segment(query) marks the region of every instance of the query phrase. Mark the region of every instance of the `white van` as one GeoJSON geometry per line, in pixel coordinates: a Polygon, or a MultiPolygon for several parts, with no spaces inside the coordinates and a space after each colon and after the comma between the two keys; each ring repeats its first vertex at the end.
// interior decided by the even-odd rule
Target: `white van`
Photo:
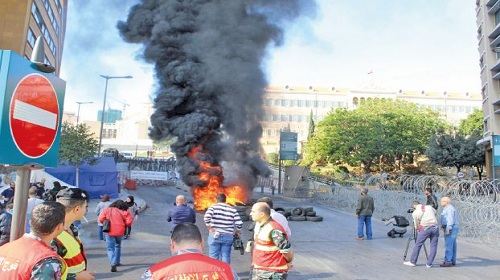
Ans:
{"type": "Polygon", "coordinates": [[[126,159],[130,159],[134,158],[134,155],[132,153],[128,152],[120,152],[120,156],[121,155],[126,159]]]}

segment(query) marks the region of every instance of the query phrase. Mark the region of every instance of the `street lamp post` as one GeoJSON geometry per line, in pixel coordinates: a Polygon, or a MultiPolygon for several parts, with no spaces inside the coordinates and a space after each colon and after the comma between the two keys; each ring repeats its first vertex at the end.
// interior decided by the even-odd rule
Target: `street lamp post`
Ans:
{"type": "Polygon", "coordinates": [[[100,157],[102,155],[101,153],[102,139],[103,129],[105,110],[106,98],[107,94],[108,80],[113,79],[130,79],[134,77],[130,76],[113,76],[101,75],[99,76],[105,79],[106,79],[104,95],[103,105],[101,117],[100,131],[99,142],[99,153],[100,157]]]}
{"type": "Polygon", "coordinates": [[[78,105],[77,120],[76,124],[78,125],[79,121],[80,107],[82,104],[90,104],[94,102],[76,102],[78,105]]]}

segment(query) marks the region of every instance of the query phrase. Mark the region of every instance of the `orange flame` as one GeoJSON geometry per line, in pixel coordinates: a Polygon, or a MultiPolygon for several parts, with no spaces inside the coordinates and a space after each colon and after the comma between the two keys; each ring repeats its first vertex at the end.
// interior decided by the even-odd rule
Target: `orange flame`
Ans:
{"type": "MultiPolygon", "coordinates": [[[[224,186],[222,185],[224,177],[221,166],[215,166],[208,162],[199,161],[199,164],[202,170],[198,175],[199,179],[207,183],[206,186],[200,187],[191,187],[194,200],[195,210],[205,210],[212,205],[217,203],[216,199],[216,195],[223,192],[226,196],[226,203],[233,205],[241,204],[245,204],[247,200],[245,191],[243,187],[235,185],[236,186],[224,186]]],[[[201,146],[197,146],[191,150],[188,154],[189,157],[196,160],[196,154],[201,152],[201,146]]]]}

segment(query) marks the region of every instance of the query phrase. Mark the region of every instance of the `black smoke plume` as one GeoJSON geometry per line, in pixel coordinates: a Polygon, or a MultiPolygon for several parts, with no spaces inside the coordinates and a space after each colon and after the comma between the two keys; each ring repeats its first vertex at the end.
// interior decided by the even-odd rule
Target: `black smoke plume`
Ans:
{"type": "Polygon", "coordinates": [[[283,44],[283,26],[300,15],[302,11],[313,12],[312,1],[304,0],[142,0],[130,10],[127,20],[118,23],[117,27],[126,42],[144,44],[144,60],[154,64],[158,86],[154,101],[155,111],[151,118],[150,138],[157,140],[175,137],[176,141],[172,148],[176,155],[182,179],[189,186],[203,186],[207,183],[200,180],[197,175],[202,169],[198,161],[206,161],[216,166],[224,165],[226,181],[236,179],[250,189],[255,186],[257,175],[268,176],[270,172],[265,162],[261,159],[259,139],[263,133],[259,122],[263,116],[262,99],[267,82],[262,69],[268,47],[283,44]],[[193,156],[187,156],[196,146],[199,151],[193,156]]]}

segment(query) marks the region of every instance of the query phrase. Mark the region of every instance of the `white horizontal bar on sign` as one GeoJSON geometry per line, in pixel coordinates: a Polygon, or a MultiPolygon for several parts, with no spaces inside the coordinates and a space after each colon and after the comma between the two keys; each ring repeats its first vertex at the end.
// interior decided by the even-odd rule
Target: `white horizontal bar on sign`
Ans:
{"type": "Polygon", "coordinates": [[[169,180],[171,176],[170,176],[168,172],[164,172],[144,171],[138,171],[132,170],[130,176],[132,179],[149,180],[169,180]]]}
{"type": "Polygon", "coordinates": [[[49,111],[40,108],[19,100],[15,100],[13,118],[19,120],[27,122],[44,127],[55,130],[57,127],[57,115],[49,111]]]}

